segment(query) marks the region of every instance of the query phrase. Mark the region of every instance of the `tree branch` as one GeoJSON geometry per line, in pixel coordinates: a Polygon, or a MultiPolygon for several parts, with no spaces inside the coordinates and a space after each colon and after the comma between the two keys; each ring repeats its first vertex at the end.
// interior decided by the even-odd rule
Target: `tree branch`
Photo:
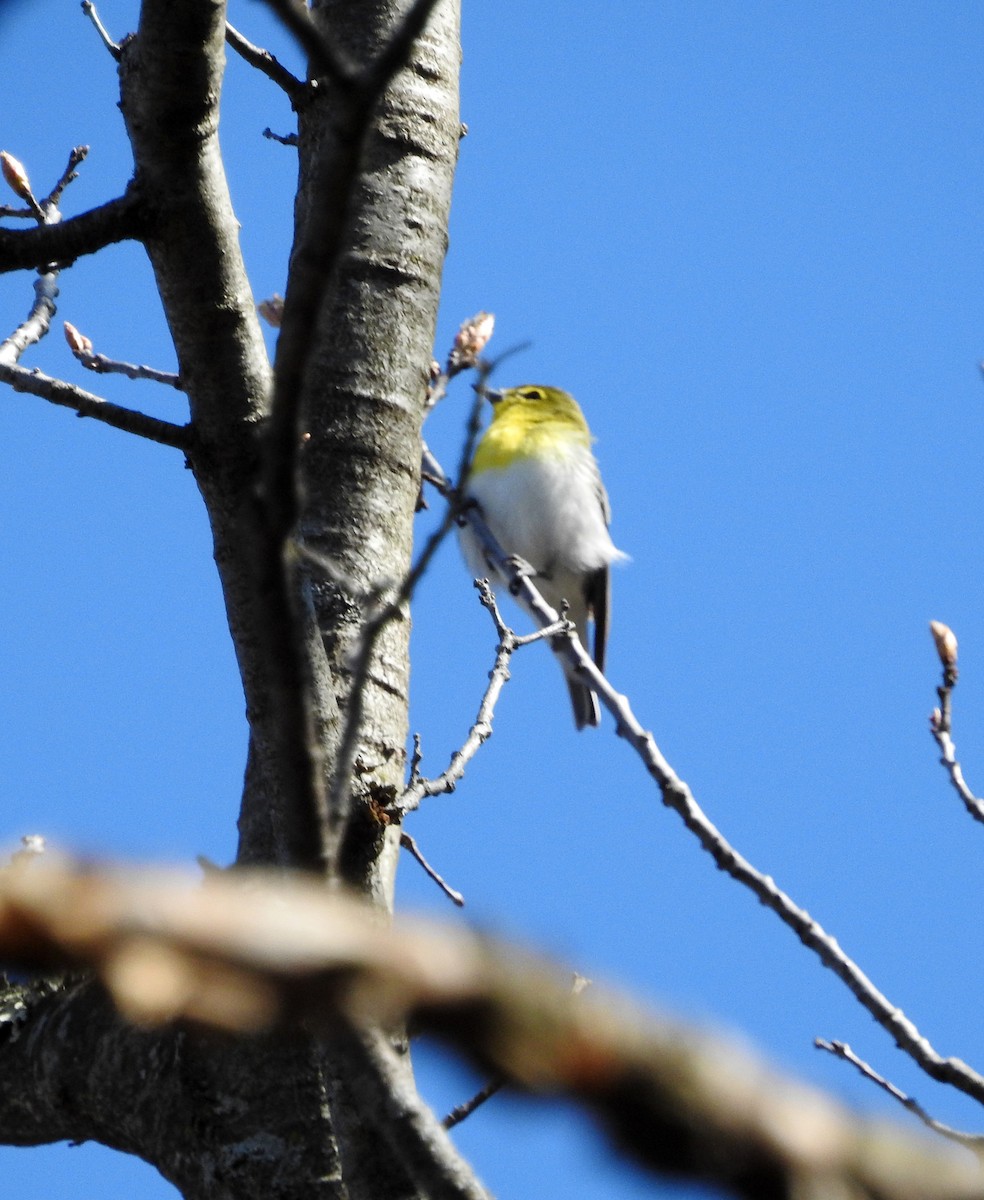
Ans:
{"type": "Polygon", "coordinates": [[[272,53],[252,43],[227,21],[225,35],[226,41],[245,61],[263,74],[283,90],[290,100],[293,108],[307,91],[308,85],[283,66],[272,53]]]}
{"type": "Polygon", "coordinates": [[[145,380],[161,383],[180,391],[185,390],[180,376],[172,372],[167,372],[145,365],[134,364],[119,360],[110,359],[106,355],[93,353],[92,341],[69,322],[64,322],[64,330],[67,343],[77,361],[85,368],[97,374],[121,374],[132,380],[145,380]]]}
{"type": "Polygon", "coordinates": [[[121,55],[121,47],[111,37],[101,21],[92,0],[82,0],[82,10],[92,23],[100,39],[113,58],[118,61],[121,55]]]}
{"type": "Polygon", "coordinates": [[[963,1132],[936,1120],[911,1096],[907,1095],[855,1054],[849,1045],[843,1042],[816,1038],[814,1043],[817,1047],[854,1066],[858,1072],[894,1099],[936,1133],[980,1153],[984,1152],[984,1135],[963,1132]]]}
{"type": "Polygon", "coordinates": [[[930,625],[943,671],[942,683],[937,689],[940,705],[930,714],[930,731],[941,752],[941,765],[946,769],[952,785],[963,802],[968,812],[975,820],[984,823],[984,801],[976,796],[965,780],[962,769],[956,755],[956,747],[952,735],[952,695],[958,679],[957,658],[957,640],[952,630],[942,622],[932,621],[930,625]]]}
{"type": "Polygon", "coordinates": [[[360,74],[357,67],[332,40],[323,36],[312,20],[307,5],[297,0],[266,0],[267,5],[279,18],[308,56],[311,74],[327,76],[341,89],[346,92],[353,89],[360,74]]]}
{"type": "Polygon", "coordinates": [[[16,392],[31,394],[47,400],[53,404],[74,410],[81,417],[94,419],[119,430],[139,436],[162,445],[170,446],[189,453],[195,445],[191,426],[174,424],[110,402],[77,386],[46,375],[42,372],[0,362],[0,381],[7,383],[16,392]]]}
{"type": "Polygon", "coordinates": [[[411,767],[410,781],[403,793],[388,811],[399,820],[417,808],[425,797],[452,793],[463,776],[467,765],[492,734],[492,717],[501,692],[510,677],[509,665],[516,649],[564,631],[569,624],[565,620],[529,635],[518,636],[502,619],[488,581],[475,581],[482,604],[492,616],[499,638],[492,670],[475,719],[461,747],[452,754],[448,767],[436,778],[424,778],[419,771],[420,758],[416,754],[411,767]]]}
{"type": "Polygon", "coordinates": [[[90,964],[125,1014],[146,1026],[188,1019],[240,1033],[313,1027],[334,1030],[343,1061],[361,1057],[373,1070],[355,1073],[360,1108],[379,1115],[384,1136],[410,1173],[446,1198],[481,1196],[432,1116],[424,1110],[381,1034],[366,1032],[407,1018],[521,1089],[576,1100],[649,1169],[717,1186],[749,1200],[800,1195],[912,1200],[978,1200],[984,1188],[984,1166],[977,1158],[843,1109],[824,1096],[768,1069],[745,1050],[721,1038],[642,1012],[623,998],[598,988],[572,996],[569,976],[549,963],[462,930],[417,922],[380,923],[372,909],[307,882],[242,873],[212,875],[199,885],[168,874],[102,872],[43,857],[0,871],[0,953],[5,961],[36,967],[90,964]],[[338,1021],[351,1023],[354,1034],[338,1036],[338,1021]]]}
{"type": "MultiPolygon", "coordinates": [[[[848,957],[831,935],[774,882],[735,850],[702,810],[687,784],[675,772],[658,747],[652,734],[643,729],[631,708],[627,697],[617,692],[584,649],[574,629],[568,629],[551,636],[551,648],[595,689],[602,704],[615,716],[617,734],[633,748],[656,783],[664,805],[676,813],[719,868],[749,890],[765,906],[775,913],[819,959],[841,979],[859,1002],[891,1036],[899,1048],[909,1055],[932,1079],[949,1084],[984,1104],[984,1076],[958,1058],[941,1056],[913,1022],[879,990],[855,962],[848,957]]],[[[479,537],[489,561],[494,562],[512,594],[542,630],[559,621],[559,614],[546,604],[530,577],[519,571],[492,534],[475,506],[462,510],[461,515],[479,537]]],[[[451,485],[439,463],[427,451],[424,470],[446,497],[453,497],[451,485]]]]}
{"type": "Polygon", "coordinates": [[[403,829],[400,833],[400,845],[409,852],[425,873],[457,907],[463,907],[465,903],[464,897],[456,889],[452,888],[426,859],[413,837],[403,829]]]}
{"type": "Polygon", "coordinates": [[[95,253],[109,245],[128,240],[142,240],[150,234],[150,227],[145,209],[132,185],[123,195],[99,207],[57,223],[24,230],[0,229],[0,274],[22,269],[41,268],[52,263],[64,268],[83,256],[95,253]]]}

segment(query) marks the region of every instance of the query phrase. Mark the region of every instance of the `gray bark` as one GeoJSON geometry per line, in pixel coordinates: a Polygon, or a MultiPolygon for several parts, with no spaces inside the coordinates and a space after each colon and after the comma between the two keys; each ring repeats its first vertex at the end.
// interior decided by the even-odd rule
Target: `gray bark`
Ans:
{"type": "MultiPolygon", "coordinates": [[[[389,1076],[342,1031],[333,1039],[226,1038],[185,1030],[150,1033],[125,1026],[93,983],[77,979],[49,986],[8,985],[0,1001],[0,1138],[11,1145],[94,1139],[150,1161],[188,1197],[402,1199],[480,1195],[476,1182],[412,1091],[405,1055],[391,1053],[389,1076]]],[[[318,316],[303,388],[307,443],[300,533],[352,579],[355,593],[408,570],[419,473],[422,404],[431,352],[459,127],[457,0],[440,0],[411,56],[376,106],[367,140],[345,148],[344,98],[324,84],[302,111],[295,244],[301,247],[323,205],[335,205],[344,245],[318,316]],[[336,173],[344,161],[361,165],[353,188],[336,173]]],[[[239,862],[288,864],[299,857],[285,830],[296,825],[295,796],[283,784],[283,752],[255,561],[262,517],[257,501],[262,429],[270,414],[273,378],[244,267],[218,143],[218,102],[223,73],[225,8],[221,0],[144,0],[138,34],[123,44],[120,62],[121,106],[134,151],[134,179],[127,196],[125,237],[138,231],[150,258],[190,399],[193,439],[187,456],[212,523],[214,553],[244,688],[251,738],[240,817],[239,862]]],[[[397,833],[372,818],[371,800],[391,797],[405,779],[409,619],[388,625],[376,646],[367,678],[343,865],[345,876],[383,909],[391,907],[397,833]]],[[[297,605],[310,611],[307,671],[324,768],[330,774],[351,694],[350,655],[363,617],[356,595],[309,572],[297,605]]],[[[383,45],[402,5],[387,2],[323,5],[317,16],[326,32],[362,63],[383,45]]]]}

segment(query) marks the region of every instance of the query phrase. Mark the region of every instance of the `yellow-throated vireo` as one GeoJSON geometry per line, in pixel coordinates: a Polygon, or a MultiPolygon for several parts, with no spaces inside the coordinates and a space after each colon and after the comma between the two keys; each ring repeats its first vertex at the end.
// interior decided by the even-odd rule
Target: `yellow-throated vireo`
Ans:
{"type": "MultiPolygon", "coordinates": [[[[465,486],[465,496],[477,504],[492,533],[508,554],[525,561],[535,573],[533,581],[549,605],[559,610],[567,602],[567,615],[587,648],[587,623],[590,616],[594,625],[593,658],[603,671],[610,612],[610,563],[628,557],[615,547],[609,534],[610,506],[591,447],[592,437],[580,407],[569,393],[553,387],[525,385],[499,392],[485,392],[493,407],[491,422],[478,443],[465,486]]],[[[599,725],[600,715],[596,693],[571,671],[566,677],[577,728],[599,725]]],[[[478,537],[466,524],[460,531],[461,546],[471,571],[478,577],[488,576],[493,587],[505,581],[487,560],[478,537]]]]}

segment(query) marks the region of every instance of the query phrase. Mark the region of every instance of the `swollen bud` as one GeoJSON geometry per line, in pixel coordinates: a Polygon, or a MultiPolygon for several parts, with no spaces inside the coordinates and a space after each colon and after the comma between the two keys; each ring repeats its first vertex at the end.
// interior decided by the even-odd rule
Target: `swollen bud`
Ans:
{"type": "Polygon", "coordinates": [[[256,307],[260,317],[272,327],[277,328],[281,327],[284,304],[284,300],[278,293],[260,302],[256,307]]]}
{"type": "Polygon", "coordinates": [[[64,332],[66,340],[73,354],[91,355],[93,348],[92,341],[69,322],[64,321],[64,332]]]}
{"type": "Polygon", "coordinates": [[[449,372],[453,373],[474,365],[479,355],[490,339],[494,331],[495,319],[493,314],[483,311],[463,322],[455,336],[448,362],[449,372]]]}
{"type": "Polygon", "coordinates": [[[930,630],[936,647],[937,653],[944,668],[952,668],[956,666],[958,646],[957,638],[950,627],[943,623],[935,620],[930,622],[930,630]]]}
{"type": "Polygon", "coordinates": [[[26,201],[33,199],[28,175],[22,163],[6,151],[0,151],[0,169],[6,182],[17,196],[26,201]]]}

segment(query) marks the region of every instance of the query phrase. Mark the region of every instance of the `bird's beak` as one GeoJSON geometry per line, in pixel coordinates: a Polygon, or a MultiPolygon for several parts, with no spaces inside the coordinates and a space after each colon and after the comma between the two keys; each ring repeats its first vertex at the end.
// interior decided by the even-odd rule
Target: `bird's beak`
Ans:
{"type": "Polygon", "coordinates": [[[503,391],[496,389],[486,389],[484,392],[485,398],[494,405],[498,403],[502,399],[504,394],[503,391]]]}

